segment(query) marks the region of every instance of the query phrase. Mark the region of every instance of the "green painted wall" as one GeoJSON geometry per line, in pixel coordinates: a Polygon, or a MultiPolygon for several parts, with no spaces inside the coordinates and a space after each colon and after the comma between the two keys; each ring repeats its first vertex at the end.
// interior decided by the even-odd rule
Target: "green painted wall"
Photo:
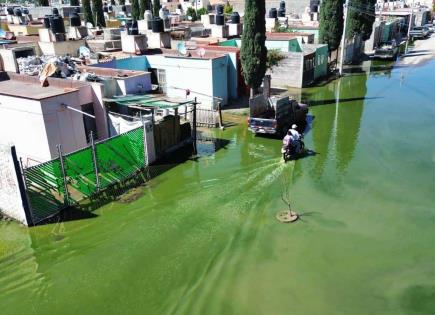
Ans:
{"type": "MultiPolygon", "coordinates": [[[[266,40],[265,44],[268,49],[277,49],[283,52],[302,52],[302,50],[296,38],[295,39],[287,40],[266,40]]],[[[241,40],[239,39],[233,39],[225,41],[219,43],[219,46],[234,47],[241,47],[241,40]]]]}
{"type": "Polygon", "coordinates": [[[230,47],[239,47],[237,41],[234,39],[230,39],[232,40],[222,41],[224,42],[219,42],[219,46],[230,47]]]}
{"type": "Polygon", "coordinates": [[[315,80],[322,77],[327,75],[328,63],[328,49],[326,45],[322,46],[319,46],[316,50],[315,60],[314,77],[315,80]]]}

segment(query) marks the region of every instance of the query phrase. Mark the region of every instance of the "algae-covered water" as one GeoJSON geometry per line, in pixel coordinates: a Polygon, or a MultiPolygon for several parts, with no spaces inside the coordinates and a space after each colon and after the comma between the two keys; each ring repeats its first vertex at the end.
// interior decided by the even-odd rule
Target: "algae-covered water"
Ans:
{"type": "Polygon", "coordinates": [[[199,145],[200,157],[172,167],[151,181],[140,199],[127,204],[113,202],[96,211],[94,218],[26,229],[14,223],[0,223],[0,314],[319,314],[435,314],[435,91],[434,80],[435,62],[419,67],[384,70],[384,64],[372,65],[370,74],[366,69],[321,87],[304,90],[300,97],[310,103],[310,125],[305,138],[306,146],[318,154],[285,165],[280,159],[280,140],[255,137],[248,132],[245,124],[208,132],[208,136],[220,139],[221,148],[214,153],[216,145],[209,141],[199,145]],[[302,215],[300,221],[291,225],[279,223],[275,218],[277,212],[286,208],[281,198],[284,185],[289,185],[294,209],[302,215]]]}

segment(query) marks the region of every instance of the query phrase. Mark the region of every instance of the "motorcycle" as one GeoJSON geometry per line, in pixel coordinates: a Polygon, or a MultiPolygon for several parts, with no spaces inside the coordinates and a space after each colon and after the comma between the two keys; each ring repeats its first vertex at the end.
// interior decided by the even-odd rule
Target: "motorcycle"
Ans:
{"type": "Polygon", "coordinates": [[[285,147],[283,146],[281,150],[282,155],[285,162],[296,159],[300,156],[305,152],[305,145],[301,138],[301,139],[296,141],[300,142],[299,143],[299,150],[297,150],[297,146],[294,140],[289,145],[285,147]]]}

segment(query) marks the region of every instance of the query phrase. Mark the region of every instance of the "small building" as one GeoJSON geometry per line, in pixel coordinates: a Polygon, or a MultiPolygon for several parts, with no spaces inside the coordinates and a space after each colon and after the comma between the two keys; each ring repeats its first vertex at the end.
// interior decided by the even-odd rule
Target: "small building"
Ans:
{"type": "Polygon", "coordinates": [[[312,34],[313,36],[313,43],[317,44],[318,42],[319,44],[319,27],[318,22],[316,25],[300,23],[296,23],[294,24],[290,24],[289,27],[291,29],[295,32],[297,33],[312,34]]]}
{"type": "Polygon", "coordinates": [[[314,82],[327,76],[328,72],[328,57],[329,53],[328,50],[328,46],[324,44],[306,44],[302,46],[303,50],[306,51],[310,50],[315,51],[314,70],[314,82]]]}
{"type": "Polygon", "coordinates": [[[197,97],[202,106],[214,106],[219,101],[222,105],[226,105],[231,97],[229,82],[235,82],[228,79],[228,75],[230,63],[230,56],[224,52],[216,52],[205,50],[203,54],[197,50],[190,50],[187,55],[182,56],[179,52],[172,50],[162,50],[163,53],[150,54],[138,56],[130,56],[122,54],[118,55],[112,55],[116,58],[111,61],[92,65],[93,67],[147,71],[151,72],[152,83],[159,86],[160,91],[170,97],[178,98],[183,97],[197,97]]]}
{"type": "Polygon", "coordinates": [[[59,156],[56,145],[61,144],[65,152],[71,152],[87,146],[88,141],[87,134],[92,130],[96,132],[96,126],[85,126],[83,114],[76,111],[87,111],[89,106],[93,105],[93,99],[90,84],[49,78],[49,87],[42,87],[37,78],[2,72],[0,80],[0,131],[2,144],[15,144],[19,156],[23,157],[25,165],[41,163],[59,156]]]}
{"type": "MultiPolygon", "coordinates": [[[[146,72],[130,71],[92,68],[92,72],[99,77],[99,82],[91,82],[53,78],[48,78],[48,86],[42,87],[38,77],[24,75],[8,72],[2,72],[0,76],[0,124],[1,144],[15,144],[19,156],[23,157],[26,166],[44,162],[58,156],[57,145],[61,144],[64,153],[69,153],[87,146],[90,141],[90,131],[94,136],[95,140],[102,140],[109,137],[108,115],[102,98],[109,96],[143,93],[151,90],[151,74],[146,72]]],[[[88,71],[88,67],[81,67],[82,74],[88,71]]]]}
{"type": "Polygon", "coordinates": [[[271,41],[291,41],[295,39],[297,40],[300,45],[305,44],[313,44],[315,39],[315,37],[314,33],[310,32],[267,32],[266,35],[266,42],[271,41]]]}
{"type": "Polygon", "coordinates": [[[391,43],[394,39],[398,45],[401,40],[407,29],[405,23],[405,18],[401,17],[397,17],[395,18],[390,18],[386,21],[382,21],[378,19],[374,22],[373,26],[373,30],[370,38],[364,42],[364,49],[365,53],[371,53],[378,47],[384,44],[391,43]]]}
{"type": "MultiPolygon", "coordinates": [[[[284,60],[280,61],[279,65],[271,69],[266,72],[271,75],[272,81],[271,80],[272,87],[292,87],[301,88],[313,84],[314,82],[327,75],[328,63],[328,52],[327,45],[305,44],[300,44],[298,38],[290,33],[267,33],[272,35],[268,36],[265,45],[270,50],[275,49],[280,51],[285,56],[284,60]]],[[[241,47],[241,39],[233,39],[224,42],[220,42],[218,46],[227,47],[241,47]]],[[[309,41],[312,41],[314,35],[311,35],[309,41]]]]}

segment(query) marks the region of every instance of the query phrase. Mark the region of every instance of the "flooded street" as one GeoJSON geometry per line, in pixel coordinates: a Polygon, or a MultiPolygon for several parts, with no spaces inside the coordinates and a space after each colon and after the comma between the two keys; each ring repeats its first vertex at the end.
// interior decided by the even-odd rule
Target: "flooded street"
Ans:
{"type": "Polygon", "coordinates": [[[257,137],[249,133],[245,123],[223,130],[207,131],[205,136],[219,140],[200,142],[199,147],[200,158],[166,166],[167,170],[149,182],[141,198],[130,203],[113,202],[97,210],[94,218],[48,225],[28,229],[11,222],[0,222],[0,309],[2,314],[94,314],[98,313],[113,314],[356,314],[435,314],[435,179],[435,92],[434,83],[435,61],[420,67],[401,65],[391,71],[389,64],[381,63],[366,66],[341,79],[317,88],[304,89],[300,99],[310,104],[310,124],[305,136],[305,145],[317,154],[284,165],[280,153],[281,140],[257,137]],[[276,212],[287,209],[281,198],[285,184],[289,185],[294,208],[302,217],[296,224],[281,224],[275,219],[276,212]]]}

